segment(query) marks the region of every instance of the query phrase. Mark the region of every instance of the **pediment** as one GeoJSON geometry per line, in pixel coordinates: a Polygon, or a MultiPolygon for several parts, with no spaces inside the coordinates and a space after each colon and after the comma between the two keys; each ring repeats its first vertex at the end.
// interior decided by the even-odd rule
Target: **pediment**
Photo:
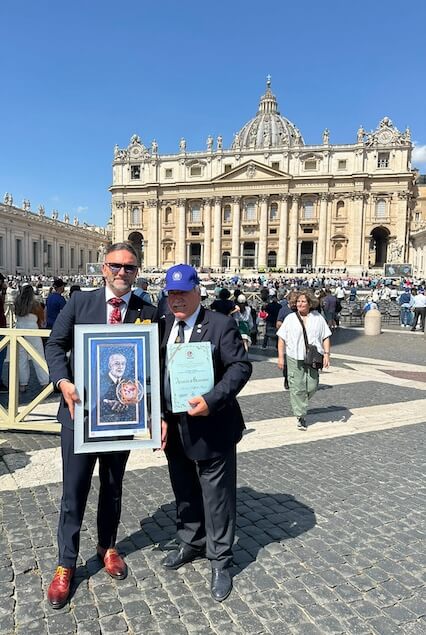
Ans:
{"type": "Polygon", "coordinates": [[[258,181],[276,179],[282,181],[283,179],[291,179],[290,175],[281,171],[262,164],[252,160],[235,167],[228,172],[222,174],[211,181],[214,182],[241,181],[258,181]]]}

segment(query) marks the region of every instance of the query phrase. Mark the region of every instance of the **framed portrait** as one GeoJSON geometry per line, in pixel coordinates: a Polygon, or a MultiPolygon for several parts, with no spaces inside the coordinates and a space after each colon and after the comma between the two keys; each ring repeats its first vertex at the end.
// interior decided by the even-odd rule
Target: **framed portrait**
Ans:
{"type": "Polygon", "coordinates": [[[75,366],[74,370],[75,384],[81,400],[81,404],[76,404],[74,424],[74,448],[76,453],[92,453],[128,450],[139,448],[159,448],[161,444],[161,423],[158,324],[133,324],[103,325],[74,325],[75,345],[75,366]]]}

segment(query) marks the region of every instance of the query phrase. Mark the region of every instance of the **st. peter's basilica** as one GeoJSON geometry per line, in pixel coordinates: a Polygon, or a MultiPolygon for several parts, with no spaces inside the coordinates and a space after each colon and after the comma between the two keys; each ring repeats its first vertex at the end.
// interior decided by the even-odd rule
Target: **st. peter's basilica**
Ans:
{"type": "Polygon", "coordinates": [[[130,239],[139,250],[143,268],[164,268],[178,262],[186,262],[202,268],[237,270],[259,270],[270,268],[281,270],[332,268],[358,274],[363,270],[382,267],[385,262],[408,262],[416,186],[411,165],[412,142],[409,128],[402,133],[386,115],[372,132],[354,127],[353,138],[346,144],[332,145],[329,129],[323,131],[321,145],[307,145],[300,130],[280,112],[268,77],[265,94],[260,99],[257,114],[236,133],[230,148],[224,148],[222,136],[208,136],[204,151],[190,151],[181,137],[177,154],[161,154],[155,139],[147,148],[137,134],[133,135],[127,148],[114,148],[112,195],[112,221],[113,241],[130,239]]]}

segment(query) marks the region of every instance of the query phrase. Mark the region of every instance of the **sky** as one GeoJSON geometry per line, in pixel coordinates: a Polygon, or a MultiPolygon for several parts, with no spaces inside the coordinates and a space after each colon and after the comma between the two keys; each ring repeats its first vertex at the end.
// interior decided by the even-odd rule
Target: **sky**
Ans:
{"type": "Polygon", "coordinates": [[[266,3],[252,0],[215,0],[211,2],[166,0],[120,3],[115,0],[0,0],[0,75],[2,86],[0,97],[0,196],[11,192],[16,205],[29,198],[33,212],[43,203],[48,216],[53,209],[90,224],[106,225],[110,216],[113,146],[126,147],[135,132],[147,146],[156,138],[160,153],[177,153],[180,137],[186,138],[188,151],[204,150],[207,136],[223,135],[224,149],[230,146],[234,133],[256,114],[260,97],[264,92],[268,73],[282,114],[299,128],[307,145],[320,143],[323,129],[330,129],[330,143],[355,143],[358,126],[373,130],[385,115],[402,131],[409,125],[415,145],[413,165],[426,173],[426,98],[424,29],[426,22],[426,3],[412,4],[395,0],[338,0],[270,0],[266,3]]]}

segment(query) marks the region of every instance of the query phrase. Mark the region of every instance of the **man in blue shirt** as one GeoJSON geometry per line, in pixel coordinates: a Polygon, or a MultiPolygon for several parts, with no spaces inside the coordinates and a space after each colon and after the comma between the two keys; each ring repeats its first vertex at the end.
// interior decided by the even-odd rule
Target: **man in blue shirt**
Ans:
{"type": "Polygon", "coordinates": [[[64,283],[62,279],[56,279],[53,283],[53,291],[48,297],[46,301],[45,316],[46,328],[51,329],[53,326],[60,312],[66,304],[66,301],[62,294],[63,294],[65,288],[64,283]]]}

